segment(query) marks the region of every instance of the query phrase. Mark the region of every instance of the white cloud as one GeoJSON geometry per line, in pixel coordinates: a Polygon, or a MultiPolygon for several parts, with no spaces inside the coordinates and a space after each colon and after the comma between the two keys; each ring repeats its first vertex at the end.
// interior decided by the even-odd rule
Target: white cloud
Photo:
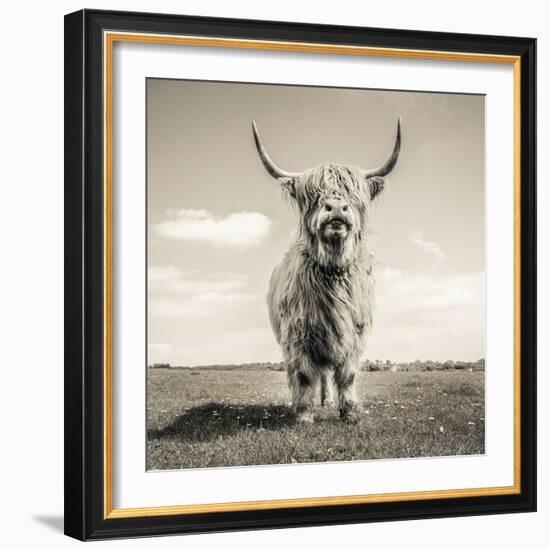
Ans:
{"type": "Polygon", "coordinates": [[[236,307],[256,299],[256,295],[245,291],[247,281],[245,277],[229,273],[220,273],[207,278],[197,278],[198,274],[194,272],[183,272],[172,266],[151,266],[148,270],[148,280],[149,300],[148,305],[149,313],[152,317],[193,318],[202,318],[217,314],[224,310],[229,311],[236,307]]]}
{"type": "Polygon", "coordinates": [[[438,264],[444,262],[446,258],[445,255],[438,244],[434,242],[426,241],[422,232],[420,231],[416,231],[409,233],[408,237],[410,242],[419,247],[425,252],[432,255],[438,264]]]}
{"type": "Polygon", "coordinates": [[[224,217],[218,217],[204,209],[183,209],[179,210],[170,210],[166,212],[167,219],[155,225],[156,233],[162,237],[181,240],[208,243],[218,246],[241,247],[252,247],[257,246],[268,236],[272,221],[263,214],[255,212],[240,212],[232,213],[224,217]]]}
{"type": "Polygon", "coordinates": [[[377,272],[377,292],[378,300],[382,299],[386,309],[402,313],[409,310],[420,310],[426,312],[451,308],[471,304],[478,303],[483,291],[483,281],[482,272],[455,275],[436,272],[423,272],[419,273],[387,268],[377,272]]]}
{"type": "Polygon", "coordinates": [[[485,334],[485,300],[484,273],[448,274],[433,271],[429,273],[416,273],[403,270],[386,268],[376,272],[376,306],[374,314],[374,329],[365,355],[374,358],[402,360],[423,359],[441,360],[452,359],[475,359],[484,356],[485,334]]]}
{"type": "MultiPolygon", "coordinates": [[[[199,272],[183,271],[171,266],[151,266],[148,272],[149,296],[149,333],[152,341],[149,354],[150,361],[186,365],[276,360],[280,357],[280,350],[269,326],[267,308],[263,291],[259,294],[250,291],[248,278],[232,273],[218,273],[206,276],[199,272]]],[[[434,268],[423,272],[384,268],[376,271],[376,302],[373,331],[368,340],[365,357],[398,360],[430,359],[437,360],[477,359],[485,355],[485,272],[458,274],[434,268]]]]}
{"type": "Polygon", "coordinates": [[[280,348],[275,339],[269,326],[259,326],[255,327],[244,327],[233,330],[228,329],[222,332],[202,331],[174,346],[169,361],[172,365],[193,366],[219,364],[236,364],[271,361],[276,362],[281,360],[280,348]]]}
{"type": "Polygon", "coordinates": [[[246,284],[246,278],[239,275],[228,273],[219,273],[207,279],[196,279],[197,272],[183,272],[172,266],[151,266],[148,270],[148,288],[151,293],[158,292],[174,294],[175,293],[179,294],[198,295],[198,294],[228,292],[242,289],[246,284]]]}

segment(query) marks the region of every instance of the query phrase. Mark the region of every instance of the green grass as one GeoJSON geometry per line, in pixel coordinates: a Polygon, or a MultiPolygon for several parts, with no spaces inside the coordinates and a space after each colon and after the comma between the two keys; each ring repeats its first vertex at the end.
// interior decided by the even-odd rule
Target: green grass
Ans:
{"type": "Polygon", "coordinates": [[[148,375],[148,434],[147,457],[148,469],[173,469],[394,458],[484,454],[484,372],[453,371],[441,372],[360,372],[358,392],[364,411],[358,425],[350,425],[340,422],[336,408],[316,408],[314,425],[297,424],[290,408],[285,373],[267,370],[232,371],[212,370],[195,371],[172,369],[150,369],[148,375]]]}

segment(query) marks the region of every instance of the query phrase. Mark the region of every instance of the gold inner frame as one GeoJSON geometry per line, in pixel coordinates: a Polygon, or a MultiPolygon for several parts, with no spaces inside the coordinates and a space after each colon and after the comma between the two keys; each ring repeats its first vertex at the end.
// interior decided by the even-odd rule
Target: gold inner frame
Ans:
{"type": "Polygon", "coordinates": [[[104,519],[146,517],[203,513],[256,510],[406,501],[519,494],[521,490],[520,434],[520,360],[521,344],[520,275],[521,259],[520,254],[521,190],[521,95],[521,62],[519,56],[457,52],[453,52],[309,43],[158,34],[103,31],[103,61],[104,83],[103,89],[104,129],[104,393],[104,519]],[[112,385],[113,363],[112,355],[113,329],[112,317],[113,269],[113,153],[112,146],[113,124],[113,47],[116,42],[133,42],[155,44],[178,45],[332,54],[506,64],[513,64],[514,170],[514,403],[514,484],[510,486],[457,489],[394,493],[269,500],[114,509],[113,504],[113,470],[112,425],[113,398],[112,385]]]}

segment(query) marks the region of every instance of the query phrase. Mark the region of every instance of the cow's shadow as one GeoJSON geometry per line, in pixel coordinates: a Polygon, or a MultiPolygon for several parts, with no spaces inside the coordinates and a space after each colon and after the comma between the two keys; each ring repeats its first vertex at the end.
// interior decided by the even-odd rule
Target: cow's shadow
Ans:
{"type": "Polygon", "coordinates": [[[196,443],[207,442],[222,436],[231,436],[247,430],[279,430],[295,424],[296,419],[293,410],[289,407],[282,405],[255,405],[225,404],[212,402],[185,410],[169,423],[161,428],[154,428],[148,429],[148,440],[163,439],[172,439],[187,443],[196,443]]]}

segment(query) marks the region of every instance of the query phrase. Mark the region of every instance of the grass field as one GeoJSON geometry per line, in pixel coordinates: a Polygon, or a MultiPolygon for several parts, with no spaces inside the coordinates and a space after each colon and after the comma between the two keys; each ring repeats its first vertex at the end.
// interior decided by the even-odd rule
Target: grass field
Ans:
{"type": "Polygon", "coordinates": [[[374,459],[410,457],[484,454],[484,371],[390,372],[360,372],[358,395],[364,409],[360,422],[355,426],[342,423],[335,408],[316,408],[316,422],[312,425],[296,424],[290,406],[285,372],[267,370],[208,370],[148,369],[148,428],[147,465],[151,470],[374,459]]]}

